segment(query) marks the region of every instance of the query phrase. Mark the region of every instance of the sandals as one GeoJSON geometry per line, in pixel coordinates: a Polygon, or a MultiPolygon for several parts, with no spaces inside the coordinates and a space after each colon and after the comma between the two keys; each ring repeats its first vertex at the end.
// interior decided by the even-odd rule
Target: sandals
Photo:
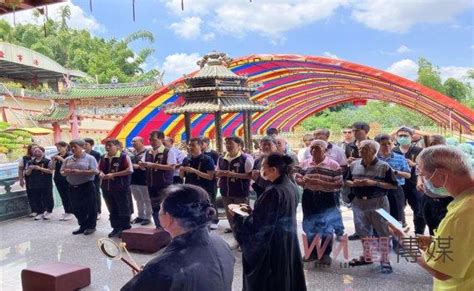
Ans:
{"type": "Polygon", "coordinates": [[[364,257],[358,257],[360,258],[355,258],[353,259],[349,262],[349,266],[353,267],[358,266],[373,264],[373,262],[369,262],[365,261],[364,257]]]}
{"type": "Polygon", "coordinates": [[[380,272],[383,274],[391,274],[393,271],[392,267],[391,267],[390,263],[386,262],[382,262],[380,268],[381,266],[380,272]]]}

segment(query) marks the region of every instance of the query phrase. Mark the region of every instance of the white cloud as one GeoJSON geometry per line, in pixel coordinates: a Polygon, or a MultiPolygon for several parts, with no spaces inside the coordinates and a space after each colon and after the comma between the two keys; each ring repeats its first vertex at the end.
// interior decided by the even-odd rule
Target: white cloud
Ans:
{"type": "Polygon", "coordinates": [[[340,59],[338,56],[328,51],[327,51],[323,53],[324,56],[334,59],[340,59]]]}
{"type": "Polygon", "coordinates": [[[201,28],[202,20],[200,17],[192,16],[194,17],[190,17],[184,18],[181,22],[177,22],[170,25],[170,30],[171,28],[174,32],[174,33],[185,39],[196,39],[201,33],[201,28]]]}
{"type": "Polygon", "coordinates": [[[445,66],[440,68],[440,75],[443,81],[444,81],[449,78],[454,78],[456,79],[464,82],[469,81],[467,78],[467,72],[470,70],[474,69],[473,67],[450,66],[445,66]]]}
{"type": "MultiPolygon", "coordinates": [[[[53,4],[47,6],[48,12],[48,16],[50,19],[59,20],[61,19],[60,14],[60,9],[64,6],[69,5],[71,12],[71,16],[68,22],[69,27],[76,29],[86,29],[90,31],[103,32],[106,30],[104,26],[97,21],[93,16],[87,14],[78,6],[68,1],[68,2],[53,4]]],[[[20,11],[15,13],[15,22],[18,24],[43,24],[43,16],[37,18],[33,16],[34,9],[20,11]]],[[[8,14],[0,17],[0,19],[4,19],[13,24],[13,14],[8,14]]]]}
{"type": "Polygon", "coordinates": [[[373,29],[385,31],[401,33],[406,32],[413,26],[419,23],[439,23],[452,22],[459,13],[473,6],[472,0],[420,0],[416,1],[384,0],[352,0],[353,7],[352,16],[355,20],[373,29]]]}
{"type": "Polygon", "coordinates": [[[404,45],[401,45],[396,51],[397,53],[402,54],[412,52],[413,50],[404,45]]]}
{"type": "MultiPolygon", "coordinates": [[[[404,77],[411,80],[416,80],[419,66],[416,62],[410,59],[404,59],[394,63],[388,68],[385,70],[396,75],[404,77]]],[[[467,71],[474,69],[474,68],[470,67],[454,66],[445,66],[439,68],[440,77],[443,82],[449,78],[454,78],[463,82],[468,82],[467,75],[467,71]]]]}
{"type": "Polygon", "coordinates": [[[386,71],[394,74],[411,80],[415,80],[417,78],[417,74],[418,70],[419,67],[417,63],[410,59],[404,59],[394,63],[389,67],[386,70],[386,71]]]}
{"type": "Polygon", "coordinates": [[[470,48],[473,49],[474,49],[474,45],[471,45],[470,48]]]}
{"type": "Polygon", "coordinates": [[[332,16],[338,7],[347,4],[349,0],[294,0],[290,1],[284,0],[260,0],[252,2],[241,0],[211,0],[185,1],[184,11],[181,11],[181,0],[161,0],[170,11],[174,14],[182,17],[197,16],[206,17],[206,23],[220,33],[233,35],[238,37],[242,37],[249,33],[257,33],[269,38],[274,43],[279,43],[284,41],[284,33],[291,30],[332,16]]]}
{"type": "Polygon", "coordinates": [[[189,54],[183,53],[175,53],[177,54],[168,55],[165,59],[164,63],[161,67],[161,71],[165,73],[164,78],[166,83],[173,81],[184,75],[182,74],[188,74],[194,71],[200,69],[196,62],[201,58],[198,53],[193,53],[189,54]]]}
{"type": "Polygon", "coordinates": [[[209,33],[207,33],[203,35],[203,40],[206,41],[211,41],[215,39],[215,33],[211,32],[209,33]]]}

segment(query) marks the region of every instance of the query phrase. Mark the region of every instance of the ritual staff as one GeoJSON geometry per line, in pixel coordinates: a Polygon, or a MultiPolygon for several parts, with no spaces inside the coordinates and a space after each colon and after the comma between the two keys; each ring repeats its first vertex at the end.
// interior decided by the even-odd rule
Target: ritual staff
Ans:
{"type": "Polygon", "coordinates": [[[66,158],[61,167],[61,174],[65,176],[70,186],[70,196],[73,210],[79,224],[79,228],[73,231],[72,234],[76,235],[84,233],[84,235],[90,235],[96,231],[97,205],[95,188],[93,182],[95,177],[99,172],[96,159],[84,151],[85,142],[81,139],[74,139],[69,144],[71,149],[72,155],[66,158]]]}
{"type": "Polygon", "coordinates": [[[273,153],[264,158],[261,170],[263,178],[272,182],[259,197],[252,211],[248,205],[242,204],[232,204],[228,206],[234,218],[235,236],[242,250],[243,278],[243,290],[278,291],[306,290],[302,259],[297,236],[296,207],[297,186],[289,178],[293,161],[291,157],[277,153],[273,153]],[[241,215],[242,212],[248,212],[248,216],[241,215]]]}
{"type": "Polygon", "coordinates": [[[68,145],[65,141],[61,141],[55,144],[58,151],[58,154],[52,157],[52,167],[54,170],[54,182],[59,193],[62,203],[64,209],[64,213],[59,220],[64,221],[69,220],[73,218],[73,211],[69,191],[69,185],[66,178],[62,174],[61,176],[60,170],[65,159],[72,154],[68,151],[68,145]]]}
{"type": "Polygon", "coordinates": [[[206,291],[230,291],[232,286],[235,258],[227,243],[220,237],[209,233],[207,226],[214,216],[215,211],[205,190],[197,186],[176,184],[166,188],[163,192],[164,197],[160,211],[160,222],[162,226],[172,237],[170,244],[160,252],[158,256],[146,264],[142,270],[120,290],[124,291],[160,291],[183,290],[206,291]]]}
{"type": "Polygon", "coordinates": [[[142,161],[139,162],[139,166],[146,168],[147,171],[146,176],[147,185],[152,207],[152,216],[156,227],[160,228],[160,222],[158,214],[162,200],[162,190],[173,184],[173,179],[176,162],[176,158],[173,152],[168,150],[163,144],[165,136],[162,131],[152,131],[149,136],[149,141],[152,149],[148,150],[144,156],[142,161]]]}
{"type": "Polygon", "coordinates": [[[189,141],[189,150],[190,156],[185,158],[180,169],[180,175],[184,180],[185,184],[191,184],[202,187],[208,193],[211,202],[215,208],[216,214],[211,225],[211,229],[216,229],[218,221],[216,203],[216,194],[214,184],[215,177],[214,174],[215,169],[213,160],[202,152],[203,141],[199,138],[191,138],[189,141]]]}
{"type": "Polygon", "coordinates": [[[111,233],[107,237],[121,237],[123,230],[130,229],[130,219],[132,211],[131,206],[132,206],[130,186],[131,176],[133,172],[133,167],[129,156],[124,152],[120,151],[121,145],[119,141],[115,139],[107,140],[105,145],[106,149],[106,154],[101,159],[99,163],[100,176],[102,180],[101,187],[105,202],[109,211],[110,222],[113,229],[111,233]]]}
{"type": "Polygon", "coordinates": [[[42,147],[35,147],[33,150],[33,158],[27,162],[25,174],[28,177],[27,182],[27,188],[32,192],[31,196],[34,201],[33,205],[35,208],[31,210],[37,214],[34,219],[38,220],[42,218],[46,220],[51,218],[52,211],[54,206],[52,176],[53,170],[50,169],[50,160],[45,157],[45,149],[42,147]]]}

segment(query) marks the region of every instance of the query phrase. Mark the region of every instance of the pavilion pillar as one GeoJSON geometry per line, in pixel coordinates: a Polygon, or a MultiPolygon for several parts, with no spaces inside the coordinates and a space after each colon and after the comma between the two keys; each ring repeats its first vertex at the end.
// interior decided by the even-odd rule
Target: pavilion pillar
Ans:
{"type": "Polygon", "coordinates": [[[222,129],[221,112],[219,111],[214,113],[215,123],[215,127],[216,135],[215,133],[216,143],[216,147],[218,152],[221,153],[223,152],[222,133],[222,129]]]}
{"type": "Polygon", "coordinates": [[[54,141],[55,144],[61,141],[61,131],[60,126],[58,122],[53,122],[52,125],[53,127],[54,141]]]}
{"type": "Polygon", "coordinates": [[[191,113],[189,112],[185,112],[184,115],[186,139],[187,143],[188,143],[191,138],[191,113]]]}
{"type": "Polygon", "coordinates": [[[0,107],[2,119],[3,122],[8,122],[6,112],[5,107],[1,106],[3,107],[0,107]]]}
{"type": "Polygon", "coordinates": [[[71,114],[71,120],[70,118],[71,126],[71,138],[73,139],[77,139],[79,138],[79,134],[78,117],[76,111],[76,109],[75,100],[71,100],[69,103],[69,111],[71,114]]]}
{"type": "Polygon", "coordinates": [[[243,111],[242,113],[243,117],[243,121],[244,137],[244,146],[248,151],[249,149],[249,142],[248,137],[249,139],[248,128],[248,113],[247,111],[243,111]]]}
{"type": "Polygon", "coordinates": [[[248,135],[249,145],[248,149],[251,154],[253,152],[253,148],[252,131],[252,112],[248,111],[247,113],[248,117],[248,135]]]}

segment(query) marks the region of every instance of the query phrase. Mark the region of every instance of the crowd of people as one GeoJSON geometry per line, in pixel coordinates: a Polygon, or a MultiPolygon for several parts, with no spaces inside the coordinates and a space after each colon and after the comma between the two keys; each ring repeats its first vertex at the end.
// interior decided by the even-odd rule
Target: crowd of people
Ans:
{"type": "MultiPolygon", "coordinates": [[[[34,219],[50,219],[53,208],[53,180],[60,195],[65,210],[60,220],[70,220],[75,216],[80,226],[71,233],[88,235],[95,232],[96,222],[100,218],[102,197],[110,214],[111,237],[121,237],[123,230],[130,229],[133,224],[154,225],[169,232],[173,239],[163,254],[149,263],[123,290],[159,290],[169,290],[177,286],[184,290],[231,290],[234,260],[231,249],[239,249],[242,253],[244,290],[306,290],[303,264],[330,266],[333,240],[361,240],[364,253],[349,262],[350,267],[373,264],[365,242],[375,237],[397,250],[404,249],[406,233],[390,225],[376,210],[384,209],[407,230],[404,206],[409,205],[413,212],[414,233],[420,238],[424,236],[426,225],[432,238],[452,237],[451,247],[453,262],[429,262],[424,249],[417,263],[435,277],[435,286],[474,289],[474,255],[462,252],[474,235],[474,174],[470,163],[461,150],[448,146],[443,136],[433,135],[420,147],[422,140],[415,129],[402,127],[392,134],[379,134],[369,139],[370,128],[367,123],[357,122],[341,130],[344,138],[341,142],[330,141],[330,130],[322,128],[303,136],[303,146],[296,154],[276,129],[269,129],[266,136],[260,139],[256,153],[248,153],[241,138],[234,136],[225,137],[225,151],[223,155],[211,149],[209,138],[190,138],[185,152],[175,146],[172,138],[159,131],[150,132],[148,148],[140,135],[132,139],[132,149],[127,149],[116,139],[106,140],[104,155],[93,150],[94,141],[88,138],[56,143],[58,154],[49,159],[44,156],[44,148],[35,144],[28,145],[27,153],[19,162],[20,185],[25,186],[34,219]],[[232,233],[235,240],[227,246],[219,236],[211,233],[219,221],[216,197],[219,191],[229,226],[224,232],[232,233]],[[296,209],[300,201],[302,205],[304,234],[309,246],[316,239],[318,246],[302,257],[297,235],[296,209]],[[342,205],[352,210],[355,233],[345,236],[341,209],[342,205]],[[250,198],[254,192],[256,200],[251,207],[250,198]],[[132,219],[134,201],[137,209],[136,216],[132,219]]],[[[393,272],[388,255],[380,258],[380,272],[387,274],[393,272]]],[[[433,245],[435,252],[440,246],[433,245]]]]}

